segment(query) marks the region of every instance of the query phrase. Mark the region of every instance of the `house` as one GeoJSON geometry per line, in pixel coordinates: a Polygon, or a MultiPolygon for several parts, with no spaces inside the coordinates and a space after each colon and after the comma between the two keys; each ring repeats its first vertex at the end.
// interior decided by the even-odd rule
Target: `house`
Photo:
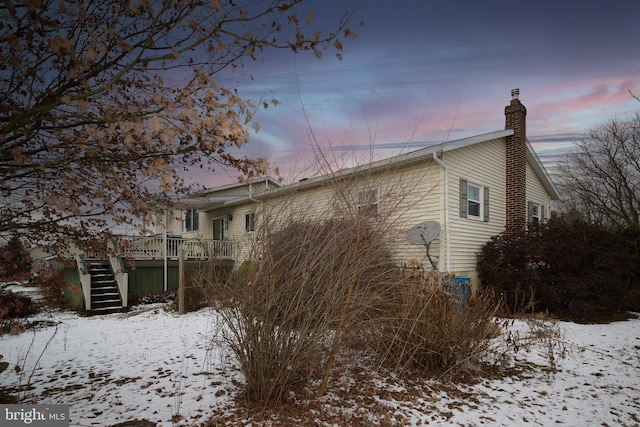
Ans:
{"type": "MultiPolygon", "coordinates": [[[[477,284],[476,257],[483,245],[493,236],[506,231],[524,230],[529,224],[543,222],[550,216],[551,202],[559,199],[558,192],[526,138],[526,109],[519,99],[519,91],[514,89],[509,103],[505,108],[505,129],[447,142],[359,166],[338,170],[282,187],[270,178],[213,188],[189,199],[179,200],[180,210],[165,212],[163,223],[155,236],[126,238],[124,258],[132,261],[136,267],[111,258],[110,265],[78,255],[78,275],[67,280],[73,283],[82,282],[85,308],[94,307],[93,282],[101,282],[105,270],[110,270],[118,285],[122,305],[126,307],[126,295],[152,293],[176,288],[178,255],[194,260],[212,257],[234,269],[257,256],[251,251],[259,247],[261,230],[304,219],[338,217],[347,213],[365,216],[367,220],[381,222],[390,230],[390,247],[398,264],[419,260],[425,269],[433,268],[467,278],[477,284]],[[425,223],[430,224],[430,241],[420,245],[407,238],[406,231],[425,223]]],[[[118,290],[110,290],[109,294],[118,295],[118,290]]]]}
{"type": "Polygon", "coordinates": [[[165,211],[163,218],[163,226],[159,228],[157,234],[149,236],[113,236],[106,255],[97,253],[90,254],[74,249],[76,266],[64,268],[64,278],[67,283],[66,297],[71,304],[93,314],[109,313],[122,310],[128,306],[128,299],[155,293],[177,289],[179,280],[179,262],[180,254],[187,262],[197,263],[213,255],[220,264],[231,267],[235,266],[235,243],[229,239],[228,224],[232,219],[230,215],[221,216],[220,212],[228,202],[249,196],[250,192],[258,194],[280,185],[272,180],[267,178],[255,182],[231,184],[201,193],[197,198],[177,200],[177,204],[186,208],[178,212],[176,217],[165,211]],[[208,221],[211,211],[217,212],[213,221],[208,221]]]}
{"type": "Polygon", "coordinates": [[[183,201],[189,208],[173,217],[182,219],[166,224],[170,234],[235,243],[233,259],[236,264],[251,258],[253,235],[263,222],[279,219],[284,222],[305,218],[324,217],[349,209],[370,215],[373,220],[385,220],[398,230],[398,238],[394,245],[394,253],[399,263],[412,259],[425,259],[425,248],[434,262],[425,266],[468,277],[477,282],[476,257],[482,246],[493,236],[505,231],[523,230],[530,223],[543,222],[550,214],[551,201],[559,198],[558,192],[526,138],[526,109],[519,99],[519,91],[514,89],[509,104],[505,109],[505,129],[448,142],[356,167],[340,170],[285,186],[280,186],[266,179],[259,188],[249,184],[243,194],[232,192],[230,186],[213,189],[200,198],[183,201]],[[441,231],[428,246],[411,244],[402,232],[426,221],[437,222],[441,231]]]}

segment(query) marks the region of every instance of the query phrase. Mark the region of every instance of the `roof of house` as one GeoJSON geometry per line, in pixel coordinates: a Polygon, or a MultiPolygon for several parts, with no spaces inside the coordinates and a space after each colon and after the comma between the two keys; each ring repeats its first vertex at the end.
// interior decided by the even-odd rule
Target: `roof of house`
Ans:
{"type": "MultiPolygon", "coordinates": [[[[308,189],[321,186],[332,180],[349,177],[364,172],[370,173],[386,169],[390,166],[396,167],[413,165],[422,162],[433,159],[433,155],[446,152],[497,139],[505,138],[514,134],[514,129],[505,129],[438,144],[358,166],[344,169],[331,173],[311,178],[305,179],[289,185],[265,191],[259,196],[252,194],[226,202],[226,206],[246,203],[253,198],[261,197],[261,198],[275,196],[285,191],[308,189]]],[[[559,200],[558,192],[531,145],[527,141],[527,160],[530,165],[553,200],[559,200]]]]}
{"type": "Polygon", "coordinates": [[[244,181],[240,182],[232,183],[205,189],[199,194],[207,194],[214,193],[231,190],[240,189],[256,184],[265,183],[267,186],[272,185],[275,187],[280,187],[281,185],[275,180],[271,177],[268,176],[264,177],[251,179],[248,183],[244,181]]]}
{"type": "Polygon", "coordinates": [[[267,191],[271,186],[275,189],[279,188],[280,184],[270,177],[263,177],[265,178],[256,179],[249,182],[242,182],[223,185],[206,189],[198,194],[191,197],[177,199],[177,203],[186,205],[188,207],[202,211],[208,211],[217,209],[228,205],[234,201],[248,198],[253,186],[261,184],[264,184],[264,189],[260,189],[260,193],[267,191]]]}

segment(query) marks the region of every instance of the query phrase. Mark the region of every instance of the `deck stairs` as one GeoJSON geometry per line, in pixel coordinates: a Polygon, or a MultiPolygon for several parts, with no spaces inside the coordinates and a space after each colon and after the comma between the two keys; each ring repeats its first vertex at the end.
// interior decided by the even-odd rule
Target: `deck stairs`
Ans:
{"type": "Polygon", "coordinates": [[[125,309],[111,266],[107,260],[93,259],[87,259],[87,267],[91,280],[91,302],[89,314],[107,314],[120,312],[125,309]]]}

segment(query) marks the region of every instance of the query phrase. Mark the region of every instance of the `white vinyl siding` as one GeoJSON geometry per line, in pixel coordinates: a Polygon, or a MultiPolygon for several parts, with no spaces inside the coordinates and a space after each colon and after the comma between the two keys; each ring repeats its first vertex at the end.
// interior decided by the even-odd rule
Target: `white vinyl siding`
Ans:
{"type": "Polygon", "coordinates": [[[533,170],[528,164],[527,166],[527,176],[526,174],[527,184],[526,190],[527,198],[527,223],[530,224],[533,220],[533,215],[532,206],[537,205],[539,206],[539,210],[538,214],[539,220],[542,223],[546,222],[551,216],[551,198],[533,170]]]}
{"type": "MultiPolygon", "coordinates": [[[[183,231],[182,216],[183,212],[180,210],[167,211],[167,228],[166,230],[169,235],[180,235],[183,231]]],[[[163,228],[159,226],[156,232],[159,234],[164,232],[163,228]]],[[[164,214],[157,219],[160,221],[164,221],[164,214]]]]}
{"type": "MultiPolygon", "coordinates": [[[[430,244],[429,254],[437,262],[438,268],[444,271],[446,267],[444,173],[442,168],[430,159],[423,163],[396,169],[392,167],[387,171],[363,177],[358,180],[324,187],[318,187],[291,192],[284,192],[281,197],[267,200],[263,205],[258,203],[239,206],[233,210],[234,220],[230,224],[231,235],[240,230],[236,229],[244,220],[237,221],[250,205],[256,210],[256,227],[260,227],[263,209],[267,211],[266,216],[274,226],[296,220],[325,219],[329,212],[357,212],[357,204],[353,200],[359,189],[378,188],[378,216],[394,229],[395,241],[388,244],[394,251],[397,263],[406,263],[410,257],[422,260],[424,265],[429,267],[425,246],[411,245],[404,236],[405,231],[416,224],[426,221],[436,221],[442,226],[442,233],[430,244]]],[[[477,252],[490,237],[504,231],[504,140],[497,140],[445,153],[442,160],[449,166],[449,188],[451,266],[454,272],[475,272],[477,252]],[[489,221],[463,219],[453,213],[459,210],[459,179],[473,176],[472,182],[483,183],[483,214],[489,221]]]]}
{"type": "Polygon", "coordinates": [[[449,197],[451,214],[450,219],[450,246],[451,258],[450,263],[452,271],[464,274],[471,274],[476,271],[476,261],[478,252],[491,236],[499,234],[504,231],[505,223],[505,167],[506,159],[505,144],[503,139],[498,139],[444,153],[443,160],[449,168],[449,197]],[[463,199],[461,180],[481,184],[487,193],[483,201],[483,214],[487,215],[481,220],[471,220],[456,213],[460,213],[466,209],[460,204],[463,199]]]}
{"type": "MultiPolygon", "coordinates": [[[[358,211],[358,192],[364,190],[368,193],[363,200],[368,201],[364,205],[374,201],[371,190],[376,189],[378,203],[376,209],[379,220],[384,221],[392,231],[389,235],[394,241],[389,243],[389,248],[393,250],[397,263],[406,263],[408,258],[424,258],[426,254],[424,246],[411,245],[404,237],[404,231],[414,225],[429,220],[439,222],[444,228],[444,216],[442,190],[442,177],[440,169],[432,160],[421,164],[402,168],[398,170],[392,167],[387,171],[368,175],[354,181],[342,182],[333,186],[319,187],[287,193],[283,193],[282,197],[274,198],[265,202],[264,208],[273,227],[294,221],[325,219],[331,216],[336,217],[356,215],[358,211]]],[[[430,252],[433,259],[438,260],[440,249],[440,239],[436,239],[431,243],[430,252]]],[[[257,212],[257,223],[260,224],[261,213],[257,212]]]]}
{"type": "MultiPolygon", "coordinates": [[[[409,228],[426,221],[437,221],[444,230],[444,217],[443,176],[441,168],[431,160],[422,164],[404,168],[399,171],[389,171],[378,178],[380,182],[380,206],[381,214],[389,225],[397,228],[397,240],[392,246],[395,250],[395,259],[398,264],[406,263],[412,258],[422,261],[425,268],[431,268],[427,258],[425,245],[412,245],[406,239],[404,234],[409,228]]],[[[443,268],[441,250],[443,246],[443,232],[429,245],[429,254],[439,268],[443,268]]]]}

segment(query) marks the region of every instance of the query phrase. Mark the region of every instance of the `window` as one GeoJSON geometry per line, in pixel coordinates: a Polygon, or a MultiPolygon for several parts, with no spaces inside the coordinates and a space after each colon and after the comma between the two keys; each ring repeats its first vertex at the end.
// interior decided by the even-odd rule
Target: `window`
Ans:
{"type": "Polygon", "coordinates": [[[195,209],[190,209],[185,211],[184,215],[183,228],[184,231],[197,231],[199,228],[199,224],[198,211],[195,209]]]}
{"type": "Polygon", "coordinates": [[[460,179],[460,217],[479,220],[486,222],[489,222],[489,188],[481,185],[470,182],[464,179],[460,179]]]}
{"type": "Polygon", "coordinates": [[[545,208],[544,206],[534,202],[528,202],[528,211],[527,220],[528,224],[533,226],[537,226],[541,224],[545,221],[545,208]]]}
{"type": "Polygon", "coordinates": [[[213,219],[213,240],[227,240],[228,236],[229,224],[229,217],[222,217],[213,219]]]}
{"type": "Polygon", "coordinates": [[[374,187],[356,191],[356,209],[359,215],[363,215],[365,218],[372,219],[377,219],[378,215],[379,191],[378,187],[374,187]]]}
{"type": "Polygon", "coordinates": [[[468,213],[467,218],[476,218],[481,219],[481,187],[472,183],[468,183],[467,204],[468,208],[467,213],[468,213]]]}
{"type": "Polygon", "coordinates": [[[244,231],[247,233],[254,232],[255,230],[255,213],[253,212],[248,212],[244,214],[244,231]]]}

